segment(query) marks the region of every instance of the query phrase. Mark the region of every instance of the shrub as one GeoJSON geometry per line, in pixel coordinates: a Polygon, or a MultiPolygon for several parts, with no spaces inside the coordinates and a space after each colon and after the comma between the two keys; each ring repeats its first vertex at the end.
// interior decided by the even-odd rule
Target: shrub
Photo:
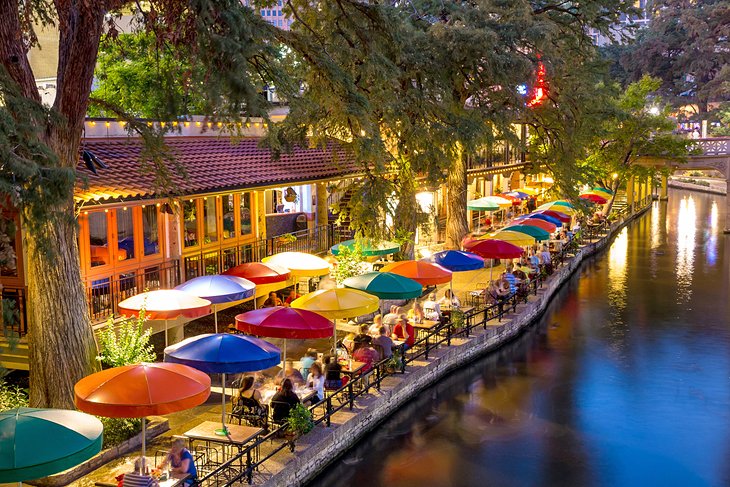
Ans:
{"type": "Polygon", "coordinates": [[[9,384],[4,381],[0,383],[0,410],[6,410],[21,407],[28,407],[29,403],[29,399],[27,390],[13,384],[9,384]]]}
{"type": "Polygon", "coordinates": [[[108,448],[117,445],[141,432],[141,419],[137,418],[115,418],[99,417],[104,427],[103,448],[108,448]]]}
{"type": "Polygon", "coordinates": [[[314,425],[311,412],[303,404],[298,404],[292,408],[286,421],[287,429],[298,436],[304,435],[313,429],[314,425]]]}
{"type": "Polygon", "coordinates": [[[152,330],[144,328],[145,316],[144,307],[137,318],[125,318],[115,326],[113,317],[110,317],[100,335],[100,353],[97,358],[104,366],[114,367],[134,364],[138,363],[156,361],[156,356],[153,345],[149,342],[152,330]]]}

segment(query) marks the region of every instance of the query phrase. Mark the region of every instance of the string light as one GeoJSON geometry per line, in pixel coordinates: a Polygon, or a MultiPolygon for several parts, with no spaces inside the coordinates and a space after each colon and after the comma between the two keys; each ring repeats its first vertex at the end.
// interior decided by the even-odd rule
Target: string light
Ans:
{"type": "Polygon", "coordinates": [[[545,78],[546,72],[543,62],[539,62],[538,66],[536,83],[533,96],[527,103],[527,107],[533,107],[542,104],[547,98],[548,89],[548,85],[545,78]]]}

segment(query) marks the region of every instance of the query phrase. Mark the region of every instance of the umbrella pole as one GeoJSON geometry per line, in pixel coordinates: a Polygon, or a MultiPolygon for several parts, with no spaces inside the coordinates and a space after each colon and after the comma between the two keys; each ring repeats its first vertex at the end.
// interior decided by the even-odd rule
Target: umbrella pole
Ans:
{"type": "Polygon", "coordinates": [[[144,469],[146,462],[146,417],[142,416],[142,459],[140,462],[140,474],[143,475],[144,473],[144,469]]]}
{"type": "Polygon", "coordinates": [[[335,358],[336,361],[338,357],[337,350],[336,328],[336,319],[333,319],[333,354],[335,358]]]}
{"type": "MultiPolygon", "coordinates": [[[[284,342],[284,348],[283,361],[282,363],[284,370],[286,365],[287,349],[287,340],[285,337],[284,342]]],[[[284,372],[285,374],[285,371],[284,372]]]]}
{"type": "Polygon", "coordinates": [[[214,314],[214,320],[215,332],[217,335],[218,331],[217,310],[217,305],[214,304],[213,306],[214,314]]]}
{"type": "Polygon", "coordinates": [[[216,435],[223,436],[228,435],[228,431],[226,427],[225,419],[226,413],[226,405],[225,401],[226,393],[226,374],[222,372],[221,376],[222,396],[222,412],[221,416],[222,428],[215,431],[216,435]]]}
{"type": "Polygon", "coordinates": [[[165,346],[167,349],[168,343],[168,321],[166,318],[164,321],[164,325],[165,331],[164,329],[165,337],[165,346]]]}

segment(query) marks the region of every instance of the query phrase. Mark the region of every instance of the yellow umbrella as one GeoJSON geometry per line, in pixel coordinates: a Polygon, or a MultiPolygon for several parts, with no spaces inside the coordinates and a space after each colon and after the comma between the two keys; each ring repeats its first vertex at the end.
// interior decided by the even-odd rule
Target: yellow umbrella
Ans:
{"type": "Polygon", "coordinates": [[[505,241],[513,244],[519,246],[528,246],[534,244],[535,240],[532,236],[519,232],[504,230],[491,234],[487,235],[484,239],[493,239],[505,241]]]}
{"type": "Polygon", "coordinates": [[[532,181],[528,183],[526,183],[527,186],[534,187],[547,187],[552,186],[552,183],[547,181],[532,181]]]}
{"type": "Polygon", "coordinates": [[[551,210],[560,212],[568,215],[572,215],[576,213],[575,209],[570,206],[565,205],[560,203],[565,203],[565,200],[559,200],[557,201],[549,202],[542,205],[538,207],[538,210],[551,210]]]}
{"type": "Polygon", "coordinates": [[[291,307],[309,310],[317,313],[333,321],[335,328],[333,335],[335,344],[334,349],[336,353],[336,319],[342,319],[360,316],[371,313],[379,309],[379,298],[363,291],[349,288],[336,288],[334,289],[321,289],[305,295],[291,302],[291,307]]]}
{"type": "Polygon", "coordinates": [[[524,187],[517,189],[517,191],[525,193],[529,195],[534,196],[540,194],[541,191],[537,189],[529,187],[524,187]]]}
{"type": "Polygon", "coordinates": [[[301,252],[282,252],[261,259],[263,263],[273,264],[288,268],[293,275],[308,277],[317,277],[329,274],[330,270],[330,264],[322,258],[309,254],[301,252]]]}

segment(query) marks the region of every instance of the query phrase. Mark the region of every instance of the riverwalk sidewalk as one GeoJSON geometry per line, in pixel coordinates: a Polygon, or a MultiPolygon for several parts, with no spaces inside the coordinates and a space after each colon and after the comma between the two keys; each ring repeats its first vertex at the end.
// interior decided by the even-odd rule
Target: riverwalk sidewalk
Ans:
{"type": "MultiPolygon", "coordinates": [[[[404,373],[387,376],[382,380],[379,391],[372,387],[369,392],[357,398],[352,409],[344,408],[331,416],[331,425],[319,424],[308,434],[297,440],[293,454],[288,448],[282,449],[253,471],[253,484],[288,485],[298,483],[297,479],[286,477],[288,472],[297,472],[297,478],[305,478],[307,474],[313,474],[324,466],[317,459],[331,454],[333,458],[350,445],[354,437],[358,437],[371,427],[368,420],[389,408],[408,399],[446,372],[440,368],[455,368],[454,355],[460,355],[459,361],[469,360],[519,334],[526,321],[531,321],[540,314],[553,292],[579,263],[571,259],[536,292],[500,319],[488,320],[485,325],[474,328],[467,337],[452,338],[450,346],[441,346],[430,351],[427,358],[421,357],[409,363],[404,373]]],[[[172,435],[180,435],[205,421],[220,421],[220,394],[214,393],[204,405],[182,412],[168,415],[170,430],[148,443],[148,456],[168,450],[172,435]]],[[[134,457],[142,452],[136,451],[111,462],[70,485],[77,487],[90,487],[98,483],[114,483],[113,477],[129,469],[134,457]]],[[[453,274],[453,288],[465,307],[469,303],[469,294],[480,283],[489,282],[490,268],[453,274]]],[[[330,340],[298,342],[289,340],[288,347],[292,356],[298,356],[308,347],[324,350],[330,346],[330,340]]],[[[282,440],[275,439],[261,444],[259,454],[263,457],[281,445],[282,440]]],[[[594,240],[584,242],[584,248],[607,236],[600,233],[594,240]]],[[[502,267],[495,267],[491,272],[496,277],[501,271],[502,267]]],[[[445,286],[438,290],[440,295],[445,286]]]]}

